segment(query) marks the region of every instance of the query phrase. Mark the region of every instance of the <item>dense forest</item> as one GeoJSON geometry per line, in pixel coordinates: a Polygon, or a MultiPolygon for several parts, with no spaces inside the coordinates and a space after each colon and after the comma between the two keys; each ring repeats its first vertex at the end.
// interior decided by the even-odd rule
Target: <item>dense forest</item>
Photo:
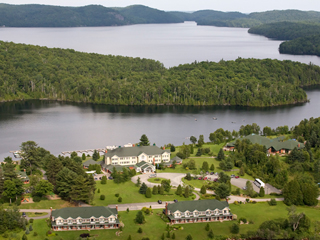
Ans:
{"type": "Polygon", "coordinates": [[[167,12],[151,8],[141,5],[134,5],[123,8],[109,8],[99,5],[92,5],[81,7],[64,7],[45,5],[32,4],[26,5],[20,5],[0,4],[0,26],[15,27],[68,27],[91,26],[114,26],[134,24],[159,23],[177,23],[185,21],[194,21],[201,25],[208,25],[224,27],[251,27],[267,23],[287,21],[292,22],[307,22],[320,23],[320,13],[313,11],[285,10],[278,10],[245,14],[238,12],[226,12],[211,10],[202,10],[191,13],[174,11],[167,12]]]}
{"type": "Polygon", "coordinates": [[[74,101],[122,105],[153,105],[157,104],[180,105],[222,105],[261,106],[273,106],[307,101],[307,95],[301,87],[320,83],[320,67],[289,61],[246,59],[238,59],[234,61],[204,62],[180,65],[167,70],[160,62],[145,59],[116,56],[82,53],[71,50],[43,47],[5,42],[0,42],[0,101],[24,99],[39,99],[44,98],[68,101],[74,101]]]}
{"type": "Polygon", "coordinates": [[[278,40],[292,40],[300,37],[304,37],[309,35],[313,35],[320,34],[320,24],[312,24],[300,22],[301,23],[287,22],[279,22],[275,23],[265,24],[253,27],[248,30],[249,33],[255,34],[262,35],[266,37],[278,40]]]}
{"type": "Polygon", "coordinates": [[[64,7],[32,4],[30,5],[18,5],[0,4],[0,26],[13,27],[68,27],[91,26],[115,26],[132,24],[153,23],[173,23],[182,22],[182,20],[174,15],[155,9],[139,5],[131,6],[124,8],[109,8],[99,5],[92,5],[81,7],[64,7]]]}
{"type": "Polygon", "coordinates": [[[312,35],[304,37],[302,37],[289,41],[284,42],[280,44],[279,51],[279,52],[284,54],[305,55],[315,55],[320,56],[320,34],[316,35],[312,35]]]}

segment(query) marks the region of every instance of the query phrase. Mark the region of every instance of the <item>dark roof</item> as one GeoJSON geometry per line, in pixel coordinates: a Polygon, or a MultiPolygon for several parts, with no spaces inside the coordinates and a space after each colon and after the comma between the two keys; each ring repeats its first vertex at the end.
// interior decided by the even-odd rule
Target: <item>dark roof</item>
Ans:
{"type": "Polygon", "coordinates": [[[141,167],[139,168],[144,169],[148,167],[152,167],[154,165],[149,163],[148,163],[144,161],[142,161],[140,162],[135,165],[137,167],[141,167]]]}
{"type": "Polygon", "coordinates": [[[88,167],[90,166],[88,165],[92,165],[99,164],[100,166],[101,162],[102,161],[95,161],[92,159],[90,159],[83,163],[83,166],[88,167]]]}
{"type": "Polygon", "coordinates": [[[182,212],[188,211],[192,212],[195,210],[200,211],[204,211],[208,209],[212,210],[217,209],[221,210],[225,208],[225,207],[229,207],[229,204],[225,201],[219,201],[215,199],[211,199],[207,200],[187,201],[183,201],[175,203],[168,204],[168,211],[169,209],[172,213],[178,210],[182,212]]]}
{"type": "Polygon", "coordinates": [[[107,217],[111,216],[112,215],[117,216],[118,212],[116,208],[111,208],[102,206],[98,206],[96,207],[73,207],[65,208],[54,210],[52,212],[52,216],[56,218],[59,217],[66,219],[70,217],[74,219],[78,217],[84,218],[88,218],[92,217],[99,218],[100,216],[107,217]]]}
{"type": "Polygon", "coordinates": [[[133,165],[105,165],[105,168],[109,170],[112,174],[114,166],[117,172],[122,172],[123,170],[123,168],[128,168],[133,165]]]}
{"type": "Polygon", "coordinates": [[[166,149],[164,150],[156,146],[137,146],[133,147],[125,147],[117,148],[113,150],[108,150],[105,154],[106,157],[111,157],[115,156],[115,155],[119,157],[138,156],[142,153],[144,153],[148,155],[160,155],[166,152],[170,153],[170,150],[166,149]]]}
{"type": "Polygon", "coordinates": [[[171,162],[176,161],[178,163],[182,162],[182,159],[177,156],[176,156],[170,160],[173,161],[171,162]]]}
{"type": "MultiPolygon", "coordinates": [[[[277,151],[282,150],[280,149],[293,150],[296,146],[296,148],[301,149],[305,147],[305,145],[304,144],[294,140],[290,139],[286,141],[284,136],[282,136],[272,139],[266,138],[266,137],[254,134],[252,134],[245,137],[239,139],[241,140],[248,139],[251,143],[255,144],[264,145],[267,149],[272,148],[276,150],[277,151]]],[[[235,145],[235,141],[227,144],[226,146],[230,147],[234,147],[235,145]]]]}

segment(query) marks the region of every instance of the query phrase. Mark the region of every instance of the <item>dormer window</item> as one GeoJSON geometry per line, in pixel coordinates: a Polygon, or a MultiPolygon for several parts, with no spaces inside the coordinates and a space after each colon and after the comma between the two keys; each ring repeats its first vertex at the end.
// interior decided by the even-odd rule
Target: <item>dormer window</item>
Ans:
{"type": "Polygon", "coordinates": [[[206,215],[210,215],[210,211],[206,211],[206,215]]]}

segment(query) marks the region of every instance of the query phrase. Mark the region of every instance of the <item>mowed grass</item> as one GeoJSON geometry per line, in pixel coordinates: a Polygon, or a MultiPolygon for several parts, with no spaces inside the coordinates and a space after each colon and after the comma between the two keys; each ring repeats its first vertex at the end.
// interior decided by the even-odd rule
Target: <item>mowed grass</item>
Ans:
{"type": "Polygon", "coordinates": [[[29,217],[37,217],[49,214],[45,212],[28,212],[25,214],[29,217]]]}
{"type": "Polygon", "coordinates": [[[58,209],[68,207],[75,207],[75,205],[67,201],[61,200],[62,199],[55,200],[51,200],[45,199],[47,200],[41,200],[40,202],[32,203],[21,204],[19,207],[21,209],[50,209],[51,206],[54,209],[58,209]]]}
{"type": "Polygon", "coordinates": [[[154,177],[156,178],[148,178],[148,182],[155,183],[160,185],[162,180],[168,180],[164,178],[154,177]]]}
{"type": "MultiPolygon", "coordinates": [[[[135,223],[134,221],[137,211],[123,212],[119,212],[119,219],[124,225],[123,231],[120,236],[116,236],[117,230],[104,230],[82,231],[75,231],[57,232],[59,236],[53,236],[48,239],[57,240],[64,239],[77,240],[81,233],[90,233],[96,240],[111,239],[127,240],[130,234],[133,239],[142,239],[143,237],[147,237],[151,240],[159,240],[164,232],[166,237],[166,224],[158,215],[163,210],[154,210],[153,214],[145,216],[146,220],[146,223],[141,225],[135,223]],[[136,233],[139,227],[143,228],[143,233],[136,233]]],[[[277,206],[270,206],[266,203],[246,204],[237,205],[231,204],[230,206],[232,213],[237,215],[238,220],[241,216],[254,223],[240,225],[240,233],[244,233],[257,230],[261,224],[265,221],[280,218],[287,218],[287,206],[279,201],[277,206]]],[[[206,223],[194,223],[192,224],[181,224],[184,230],[172,230],[170,234],[175,233],[176,239],[180,240],[184,240],[188,234],[192,235],[194,239],[201,239],[208,240],[207,233],[205,230],[206,223]]],[[[38,236],[34,237],[32,231],[28,236],[28,240],[42,240],[46,238],[45,234],[49,229],[44,218],[39,220],[34,220],[33,227],[38,236]]],[[[232,221],[228,222],[212,222],[208,224],[213,231],[215,236],[221,235],[224,236],[233,236],[230,232],[230,227],[236,221],[232,221]]],[[[320,207],[297,207],[297,212],[303,212],[311,219],[311,226],[310,230],[313,231],[313,227],[315,222],[320,220],[320,207]]],[[[18,235],[20,240],[23,234],[22,230],[18,235]]]]}
{"type": "Polygon", "coordinates": [[[101,184],[101,181],[96,181],[96,188],[101,190],[99,194],[97,189],[93,201],[93,206],[105,206],[111,204],[137,203],[142,202],[157,202],[158,200],[167,201],[172,201],[176,199],[180,201],[192,200],[192,195],[188,198],[181,197],[175,194],[176,189],[171,189],[170,192],[163,195],[154,195],[150,198],[146,198],[145,195],[139,193],[139,187],[135,186],[134,182],[129,181],[124,183],[117,184],[112,181],[108,180],[106,184],[101,184]],[[122,202],[118,202],[118,197],[114,197],[118,192],[120,197],[122,197],[122,202]],[[105,200],[100,200],[100,195],[105,195],[105,200]]]}

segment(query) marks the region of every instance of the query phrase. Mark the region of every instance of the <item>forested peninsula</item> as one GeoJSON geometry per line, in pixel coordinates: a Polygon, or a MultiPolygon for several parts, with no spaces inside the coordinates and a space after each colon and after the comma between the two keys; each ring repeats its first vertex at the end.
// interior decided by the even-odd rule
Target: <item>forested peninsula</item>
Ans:
{"type": "Polygon", "coordinates": [[[276,23],[265,24],[253,27],[248,30],[249,33],[261,35],[274,39],[279,40],[290,40],[280,44],[279,51],[280,53],[300,55],[315,55],[320,56],[320,24],[300,22],[278,22],[276,23]]]}
{"type": "Polygon", "coordinates": [[[289,61],[246,59],[238,59],[234,61],[202,62],[182,65],[167,69],[158,61],[136,58],[77,52],[73,50],[43,47],[5,42],[0,42],[0,101],[31,99],[49,99],[66,101],[85,102],[118,105],[154,105],[158,104],[179,105],[234,105],[263,107],[297,103],[307,101],[307,95],[301,87],[320,84],[320,67],[289,61]]]}

